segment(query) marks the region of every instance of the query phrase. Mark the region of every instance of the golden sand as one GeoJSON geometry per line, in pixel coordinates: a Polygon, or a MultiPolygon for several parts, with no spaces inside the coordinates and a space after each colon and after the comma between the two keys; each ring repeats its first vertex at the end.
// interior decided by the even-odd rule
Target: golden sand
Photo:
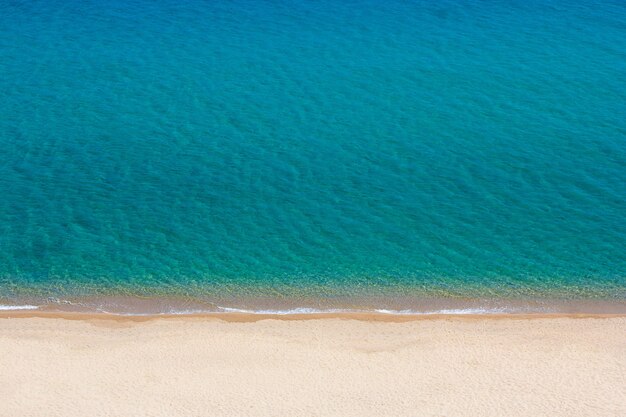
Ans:
{"type": "Polygon", "coordinates": [[[104,316],[4,312],[0,317],[0,416],[346,416],[626,416],[626,316],[512,316],[436,317],[426,318],[374,315],[308,316],[272,317],[241,315],[145,318],[112,318],[104,316]]]}

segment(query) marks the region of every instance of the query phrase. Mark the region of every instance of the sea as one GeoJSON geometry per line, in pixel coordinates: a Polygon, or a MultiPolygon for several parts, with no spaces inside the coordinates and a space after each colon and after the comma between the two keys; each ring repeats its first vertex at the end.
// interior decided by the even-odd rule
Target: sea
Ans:
{"type": "Polygon", "coordinates": [[[622,0],[316,0],[1,0],[0,5],[0,308],[5,309],[71,309],[134,314],[214,311],[269,312],[376,311],[390,313],[548,311],[626,309],[626,3],[622,0]]]}

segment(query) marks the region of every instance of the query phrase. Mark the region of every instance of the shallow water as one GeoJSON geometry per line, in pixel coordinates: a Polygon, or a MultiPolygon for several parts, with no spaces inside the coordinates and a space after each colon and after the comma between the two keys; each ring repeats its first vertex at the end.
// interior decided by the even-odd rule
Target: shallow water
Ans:
{"type": "Polygon", "coordinates": [[[50,0],[0,3],[0,297],[7,300],[77,296],[153,296],[210,299],[217,297],[318,298],[379,296],[505,298],[626,299],[626,7],[619,1],[544,2],[370,1],[104,1],[50,0]]]}

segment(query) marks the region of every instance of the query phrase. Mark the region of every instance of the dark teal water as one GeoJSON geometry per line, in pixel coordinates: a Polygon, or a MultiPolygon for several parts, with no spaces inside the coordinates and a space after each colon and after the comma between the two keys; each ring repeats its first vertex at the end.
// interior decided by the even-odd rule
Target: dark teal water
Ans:
{"type": "Polygon", "coordinates": [[[0,1],[0,298],[80,296],[111,294],[207,296],[334,297],[397,294],[412,296],[626,298],[626,7],[624,1],[373,1],[365,0],[281,1],[57,0],[25,1],[0,1]]]}

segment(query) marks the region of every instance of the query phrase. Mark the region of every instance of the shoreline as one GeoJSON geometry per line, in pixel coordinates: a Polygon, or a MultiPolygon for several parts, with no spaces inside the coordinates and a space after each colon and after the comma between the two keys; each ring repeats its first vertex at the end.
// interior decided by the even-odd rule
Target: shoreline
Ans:
{"type": "Polygon", "coordinates": [[[482,314],[391,314],[372,312],[341,312],[294,314],[270,314],[218,312],[208,313],[129,315],[93,312],[89,313],[82,312],[35,311],[12,310],[14,311],[0,311],[0,320],[7,319],[58,319],[74,321],[106,321],[134,323],[150,322],[159,320],[174,321],[219,321],[229,323],[252,323],[269,320],[284,321],[349,320],[368,322],[404,323],[418,321],[440,321],[444,320],[459,321],[504,320],[588,319],[601,319],[626,318],[626,313],[504,313],[482,314]]]}
{"type": "Polygon", "coordinates": [[[626,299],[581,299],[475,298],[430,297],[400,296],[314,298],[257,297],[209,299],[180,298],[156,296],[150,297],[128,296],[95,296],[91,297],[45,298],[14,299],[0,298],[0,316],[13,315],[34,315],[75,314],[134,317],[217,316],[294,317],[331,317],[335,316],[410,317],[455,316],[531,316],[626,315],[626,299]]]}

